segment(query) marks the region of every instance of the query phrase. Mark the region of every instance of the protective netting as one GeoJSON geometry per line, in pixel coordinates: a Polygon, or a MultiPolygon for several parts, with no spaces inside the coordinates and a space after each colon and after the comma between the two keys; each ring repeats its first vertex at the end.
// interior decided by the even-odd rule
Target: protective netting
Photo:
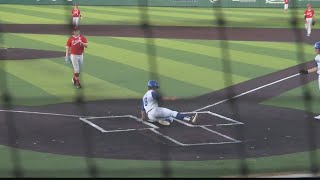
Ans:
{"type": "MultiPolygon", "coordinates": [[[[224,14],[224,10],[221,6],[221,1],[216,1],[212,6],[212,17],[217,20],[212,22],[213,28],[217,30],[219,38],[219,47],[221,50],[221,63],[223,67],[224,79],[225,86],[233,85],[235,81],[231,75],[233,71],[231,63],[230,48],[228,37],[227,29],[228,20],[224,14]]],[[[158,77],[157,48],[154,37],[153,27],[150,22],[148,0],[139,0],[140,27],[144,34],[146,50],[148,57],[149,79],[160,81],[162,80],[158,77]]],[[[5,119],[8,136],[8,146],[13,147],[10,153],[10,157],[13,167],[12,176],[17,177],[24,177],[24,172],[19,152],[19,144],[17,141],[19,138],[16,126],[19,122],[15,121],[14,114],[7,111],[0,117],[5,119]]],[[[94,155],[93,138],[92,134],[95,129],[82,122],[82,137],[78,137],[83,140],[83,149],[85,156],[86,167],[90,177],[98,177],[100,172],[96,161],[93,157],[94,155]]],[[[303,35],[299,26],[301,22],[301,15],[296,7],[294,0],[290,10],[291,20],[288,21],[295,37],[297,64],[303,64],[305,59],[305,54],[303,44],[303,35]]],[[[305,126],[307,135],[305,141],[309,143],[310,151],[309,157],[310,163],[310,172],[314,174],[318,173],[318,166],[317,162],[318,158],[316,153],[317,145],[315,125],[316,122],[306,112],[305,121],[305,126]]],[[[13,98],[8,89],[6,71],[6,61],[2,61],[0,71],[0,79],[1,101],[5,110],[9,110],[13,109],[13,98]]],[[[243,176],[250,176],[250,170],[247,163],[247,148],[245,142],[241,142],[236,145],[237,159],[240,160],[238,166],[239,174],[243,176]]],[[[161,173],[162,177],[172,177],[172,168],[170,164],[170,146],[165,144],[161,144],[159,149],[162,166],[161,173]]],[[[229,99],[228,105],[232,112],[235,119],[242,121],[242,116],[238,113],[240,105],[235,97],[237,94],[232,86],[227,89],[227,99],[229,99]]],[[[88,113],[86,106],[83,92],[75,89],[75,93],[74,102],[80,112],[79,116],[86,116],[88,113]]],[[[312,95],[308,86],[303,86],[303,90],[304,104],[305,108],[308,112],[312,112],[312,95]]],[[[236,133],[236,139],[246,139],[245,132],[245,125],[238,127],[236,133]]],[[[65,1],[66,21],[70,21],[70,10],[71,2],[65,1]]],[[[0,23],[0,44],[4,44],[2,29],[0,23]]],[[[306,76],[300,76],[301,84],[307,84],[307,80],[306,76]]],[[[72,24],[68,24],[68,27],[72,28],[72,24]]],[[[207,148],[215,148],[215,146],[211,146],[207,148]]],[[[78,170],[74,170],[75,176],[78,170]]],[[[49,171],[46,173],[54,173],[49,171]]],[[[143,152],[143,147],[140,148],[143,152]]],[[[162,132],[165,134],[165,130],[162,132]]]]}

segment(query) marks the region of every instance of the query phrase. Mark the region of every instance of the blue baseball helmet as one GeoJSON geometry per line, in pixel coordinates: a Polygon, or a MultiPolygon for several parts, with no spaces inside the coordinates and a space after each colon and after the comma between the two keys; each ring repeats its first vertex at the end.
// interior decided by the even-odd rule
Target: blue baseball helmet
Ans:
{"type": "Polygon", "coordinates": [[[153,88],[159,88],[159,86],[158,82],[154,80],[150,80],[149,82],[148,80],[148,87],[153,88]]]}
{"type": "Polygon", "coordinates": [[[314,46],[315,49],[320,49],[320,41],[318,42],[316,42],[314,46]]]}

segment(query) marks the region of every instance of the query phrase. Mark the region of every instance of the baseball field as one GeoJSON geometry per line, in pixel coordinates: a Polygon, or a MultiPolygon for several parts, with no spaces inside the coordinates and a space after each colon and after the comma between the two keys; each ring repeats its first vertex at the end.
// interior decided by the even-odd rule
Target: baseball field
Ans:
{"type": "Polygon", "coordinates": [[[214,10],[206,8],[149,7],[147,21],[151,26],[147,30],[140,26],[143,21],[140,7],[79,6],[83,17],[80,23],[80,32],[87,37],[89,45],[84,54],[84,65],[81,73],[82,89],[76,89],[71,82],[73,68],[64,61],[66,41],[71,34],[68,25],[72,6],[50,5],[17,5],[1,4],[0,9],[0,92],[3,96],[0,102],[0,177],[13,177],[19,175],[26,177],[216,177],[240,176],[244,162],[250,175],[269,175],[277,173],[310,172],[310,164],[318,164],[320,157],[311,155],[317,155],[320,139],[316,138],[320,125],[314,117],[320,114],[320,97],[317,74],[299,75],[299,69],[314,66],[314,43],[320,39],[319,24],[314,25],[311,36],[307,38],[304,27],[303,9],[296,10],[299,16],[298,29],[293,29],[290,20],[294,14],[275,8],[221,8],[226,23],[224,27],[218,26],[214,10]],[[146,83],[153,77],[158,77],[163,95],[177,98],[177,100],[163,102],[165,106],[183,113],[199,115],[196,125],[177,120],[168,126],[140,121],[140,99],[147,90],[146,83]],[[6,98],[5,94],[10,94],[10,101],[6,98]],[[305,101],[306,90],[309,98],[305,101]]]}

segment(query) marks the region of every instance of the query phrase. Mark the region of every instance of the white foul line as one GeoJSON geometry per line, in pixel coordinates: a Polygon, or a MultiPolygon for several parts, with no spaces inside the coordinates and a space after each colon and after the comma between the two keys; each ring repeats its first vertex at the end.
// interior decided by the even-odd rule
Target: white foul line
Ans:
{"type": "Polygon", "coordinates": [[[0,110],[0,112],[7,112],[16,113],[31,114],[45,115],[56,116],[70,117],[74,117],[79,118],[82,116],[74,115],[62,114],[52,113],[36,112],[29,111],[25,111],[9,110],[0,110]]]}
{"type": "Polygon", "coordinates": [[[199,111],[215,106],[230,100],[233,99],[243,96],[252,92],[254,92],[261,89],[278,83],[286,80],[297,76],[301,74],[299,73],[292,75],[285,78],[283,78],[279,80],[275,81],[271,83],[266,84],[262,86],[256,88],[245,92],[228,99],[222,100],[213,104],[209,105],[199,109],[198,109],[194,111],[199,111]]]}

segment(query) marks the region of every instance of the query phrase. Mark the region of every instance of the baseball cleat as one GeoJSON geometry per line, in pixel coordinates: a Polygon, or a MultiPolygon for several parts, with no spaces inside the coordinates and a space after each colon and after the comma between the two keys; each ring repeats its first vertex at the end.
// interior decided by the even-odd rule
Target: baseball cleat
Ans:
{"type": "Polygon", "coordinates": [[[197,112],[191,119],[192,123],[195,123],[198,115],[197,112]]]}
{"type": "Polygon", "coordinates": [[[77,90],[78,89],[82,88],[81,84],[80,83],[76,85],[77,90]]]}
{"type": "Polygon", "coordinates": [[[75,82],[74,78],[72,78],[72,82],[75,87],[76,85],[76,80],[75,82]]]}
{"type": "Polygon", "coordinates": [[[163,125],[166,126],[170,125],[170,122],[169,122],[165,120],[159,120],[158,122],[163,125]]]}

